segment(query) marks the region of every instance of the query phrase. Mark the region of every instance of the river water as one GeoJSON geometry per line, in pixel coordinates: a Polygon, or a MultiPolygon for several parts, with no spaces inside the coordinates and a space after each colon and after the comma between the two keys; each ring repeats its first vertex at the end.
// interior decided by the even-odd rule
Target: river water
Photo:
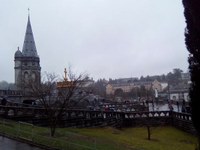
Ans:
{"type": "Polygon", "coordinates": [[[43,149],[35,147],[25,143],[20,142],[4,137],[0,136],[0,150],[43,150],[43,149]]]}

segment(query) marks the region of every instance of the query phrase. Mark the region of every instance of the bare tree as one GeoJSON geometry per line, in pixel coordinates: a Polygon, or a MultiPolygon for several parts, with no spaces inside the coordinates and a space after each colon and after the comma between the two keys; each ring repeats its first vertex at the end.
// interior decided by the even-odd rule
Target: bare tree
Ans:
{"type": "Polygon", "coordinates": [[[55,135],[55,132],[59,122],[61,121],[63,115],[67,109],[71,106],[72,102],[75,102],[72,104],[76,104],[82,99],[86,96],[86,94],[82,94],[82,89],[85,82],[85,80],[87,76],[82,74],[78,76],[74,75],[70,69],[68,75],[69,79],[67,78],[67,74],[65,70],[65,78],[60,81],[58,80],[58,76],[54,74],[48,73],[46,73],[46,74],[43,81],[41,82],[40,86],[36,86],[30,82],[29,83],[29,88],[30,86],[32,96],[38,99],[42,107],[44,108],[46,116],[48,119],[48,125],[50,129],[50,135],[53,136],[55,135]]]}
{"type": "Polygon", "coordinates": [[[150,140],[151,140],[151,136],[153,131],[152,121],[150,117],[149,116],[148,114],[147,119],[146,118],[144,122],[147,130],[147,139],[150,140]]]}

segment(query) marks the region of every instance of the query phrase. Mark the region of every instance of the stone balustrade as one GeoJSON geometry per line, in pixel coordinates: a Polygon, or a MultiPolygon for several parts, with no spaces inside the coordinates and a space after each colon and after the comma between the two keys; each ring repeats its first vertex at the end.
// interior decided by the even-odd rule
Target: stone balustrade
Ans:
{"type": "MultiPolygon", "coordinates": [[[[124,112],[102,111],[83,110],[79,109],[68,109],[63,112],[61,122],[61,126],[94,126],[109,125],[125,127],[142,126],[150,125],[151,126],[171,125],[180,129],[193,134],[197,134],[193,126],[192,121],[191,114],[175,112],[171,111],[150,111],[128,112],[124,112]]],[[[47,122],[47,117],[46,112],[44,108],[31,107],[15,106],[0,106],[0,116],[6,118],[25,121],[41,125],[45,125],[47,122]]]]}

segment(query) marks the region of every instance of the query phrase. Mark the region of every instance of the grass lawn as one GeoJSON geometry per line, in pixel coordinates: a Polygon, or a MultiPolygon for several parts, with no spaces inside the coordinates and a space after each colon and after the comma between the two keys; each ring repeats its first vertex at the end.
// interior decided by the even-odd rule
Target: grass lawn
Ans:
{"type": "Polygon", "coordinates": [[[55,137],[49,137],[50,133],[48,128],[27,125],[25,124],[21,124],[14,122],[8,122],[6,123],[0,123],[0,133],[5,133],[11,136],[18,137],[31,140],[35,143],[38,143],[61,149],[80,150],[96,149],[97,150],[194,150],[197,142],[197,138],[190,134],[181,131],[173,127],[157,127],[151,128],[151,140],[147,140],[147,131],[146,127],[124,128],[120,130],[110,127],[100,128],[57,128],[55,137]]]}
{"type": "Polygon", "coordinates": [[[125,128],[121,130],[119,130],[109,127],[105,127],[107,128],[90,128],[78,129],[74,128],[62,129],[58,132],[69,132],[75,133],[84,139],[88,140],[89,141],[91,139],[96,140],[96,148],[99,149],[105,150],[114,149],[125,150],[123,149],[132,150],[194,150],[195,148],[195,144],[197,141],[196,137],[193,136],[189,134],[176,129],[172,127],[156,127],[152,129],[152,134],[151,136],[152,140],[147,140],[147,129],[142,127],[140,128],[125,128]]]}

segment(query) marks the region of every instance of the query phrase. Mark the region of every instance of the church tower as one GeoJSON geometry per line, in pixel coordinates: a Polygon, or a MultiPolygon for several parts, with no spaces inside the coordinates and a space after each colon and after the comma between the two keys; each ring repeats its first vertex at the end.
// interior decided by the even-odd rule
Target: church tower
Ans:
{"type": "Polygon", "coordinates": [[[33,34],[31,25],[30,20],[30,15],[28,15],[28,19],[25,36],[23,46],[23,48],[21,52],[18,46],[18,50],[15,53],[14,59],[15,63],[15,68],[14,66],[15,72],[15,84],[17,88],[17,89],[22,90],[24,91],[26,88],[26,83],[27,83],[32,80],[35,85],[39,85],[40,83],[41,78],[41,74],[40,59],[37,53],[36,47],[33,34]]]}

